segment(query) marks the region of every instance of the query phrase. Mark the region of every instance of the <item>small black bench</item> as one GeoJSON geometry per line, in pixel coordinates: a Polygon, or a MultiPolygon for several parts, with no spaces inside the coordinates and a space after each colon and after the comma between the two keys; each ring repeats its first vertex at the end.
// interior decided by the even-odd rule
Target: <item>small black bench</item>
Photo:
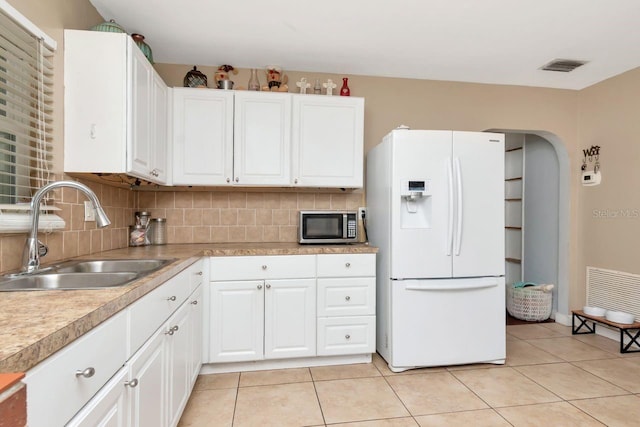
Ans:
{"type": "Polygon", "coordinates": [[[590,315],[581,310],[572,310],[572,334],[591,334],[595,333],[596,327],[596,322],[601,323],[619,329],[620,333],[620,353],[629,353],[640,352],[640,322],[635,322],[631,324],[623,324],[611,321],[603,317],[590,315]],[[625,344],[625,336],[629,338],[629,342],[625,344]],[[636,345],[636,349],[631,348],[634,343],[636,345]],[[586,331],[580,331],[583,327],[586,331]],[[580,323],[576,326],[577,320],[580,323]],[[591,325],[587,324],[591,320],[591,325]]]}

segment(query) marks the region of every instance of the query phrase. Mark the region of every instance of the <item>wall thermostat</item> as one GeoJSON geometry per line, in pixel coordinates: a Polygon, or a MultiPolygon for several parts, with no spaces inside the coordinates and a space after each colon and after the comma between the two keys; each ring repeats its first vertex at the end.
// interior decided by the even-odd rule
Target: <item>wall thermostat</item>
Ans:
{"type": "Polygon", "coordinates": [[[598,172],[592,171],[587,171],[582,173],[582,184],[585,186],[590,186],[599,185],[601,182],[601,174],[598,170],[598,172]]]}

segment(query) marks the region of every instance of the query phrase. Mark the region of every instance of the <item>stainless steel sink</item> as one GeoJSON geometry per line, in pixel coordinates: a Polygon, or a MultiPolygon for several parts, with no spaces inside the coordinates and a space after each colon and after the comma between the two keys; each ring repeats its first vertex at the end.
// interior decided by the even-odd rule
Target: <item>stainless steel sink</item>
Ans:
{"type": "Polygon", "coordinates": [[[28,274],[8,275],[0,278],[0,291],[47,290],[64,290],[99,289],[122,286],[141,278],[157,270],[174,261],[176,259],[112,259],[102,260],[74,260],[47,267],[36,273],[28,274]]]}
{"type": "Polygon", "coordinates": [[[50,290],[63,289],[71,290],[74,289],[96,289],[121,286],[130,282],[138,278],[138,274],[134,272],[118,272],[109,274],[97,273],[57,273],[28,275],[12,278],[6,281],[0,283],[0,291],[50,290]]]}
{"type": "Polygon", "coordinates": [[[60,273],[101,273],[124,272],[133,272],[137,273],[146,272],[150,272],[158,269],[165,265],[172,260],[154,259],[132,260],[128,259],[121,259],[117,260],[82,260],[70,261],[53,267],[53,271],[60,273]]]}

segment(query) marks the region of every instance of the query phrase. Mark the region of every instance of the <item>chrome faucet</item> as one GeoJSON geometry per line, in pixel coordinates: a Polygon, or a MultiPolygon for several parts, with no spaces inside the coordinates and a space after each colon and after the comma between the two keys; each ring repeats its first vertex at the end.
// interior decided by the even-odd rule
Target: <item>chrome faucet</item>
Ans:
{"type": "Polygon", "coordinates": [[[44,186],[35,193],[31,201],[30,208],[32,214],[30,235],[27,239],[23,254],[23,261],[22,272],[27,274],[37,272],[40,265],[40,246],[46,248],[38,239],[38,227],[40,211],[40,204],[46,193],[55,188],[66,187],[74,188],[83,192],[92,203],[96,212],[96,225],[101,228],[107,226],[111,223],[99,202],[94,192],[87,186],[78,182],[72,181],[57,181],[44,186]]]}

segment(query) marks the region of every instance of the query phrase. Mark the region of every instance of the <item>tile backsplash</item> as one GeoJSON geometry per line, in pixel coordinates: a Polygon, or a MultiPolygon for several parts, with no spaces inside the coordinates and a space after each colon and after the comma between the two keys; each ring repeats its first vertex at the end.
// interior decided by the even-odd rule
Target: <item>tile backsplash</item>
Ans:
{"type": "MultiPolygon", "coordinates": [[[[63,259],[99,252],[105,250],[126,247],[128,243],[128,226],[134,223],[136,193],[130,190],[88,181],[81,181],[94,191],[111,221],[111,225],[102,229],[97,228],[94,222],[84,222],[84,202],[87,198],[75,189],[63,188],[54,191],[55,205],[61,209],[55,213],[63,218],[66,225],[65,230],[51,233],[39,233],[39,238],[49,249],[48,254],[42,258],[42,263],[46,264],[63,259]]],[[[14,234],[0,234],[0,272],[14,271],[20,268],[22,260],[22,255],[27,233],[18,233],[14,234]]]]}
{"type": "MultiPolygon", "coordinates": [[[[312,192],[200,191],[133,191],[90,181],[81,180],[96,193],[112,224],[104,229],[96,228],[95,222],[84,222],[84,195],[73,189],[63,188],[55,192],[56,206],[62,209],[56,213],[63,218],[66,224],[65,230],[51,233],[40,233],[39,239],[48,246],[49,252],[42,260],[43,264],[111,249],[122,248],[128,246],[129,226],[135,223],[134,212],[139,211],[150,211],[153,218],[167,218],[167,243],[274,242],[297,242],[298,211],[304,209],[356,209],[364,204],[364,194],[360,192],[330,193],[312,192]]],[[[0,234],[0,272],[14,271],[20,268],[26,233],[13,234],[0,234]]]]}
{"type": "Polygon", "coordinates": [[[153,218],[163,217],[167,219],[168,243],[252,242],[297,242],[298,211],[304,209],[356,209],[363,204],[364,195],[360,192],[346,193],[276,192],[212,191],[160,191],[154,192],[142,191],[137,193],[137,210],[150,211],[153,218]]]}

